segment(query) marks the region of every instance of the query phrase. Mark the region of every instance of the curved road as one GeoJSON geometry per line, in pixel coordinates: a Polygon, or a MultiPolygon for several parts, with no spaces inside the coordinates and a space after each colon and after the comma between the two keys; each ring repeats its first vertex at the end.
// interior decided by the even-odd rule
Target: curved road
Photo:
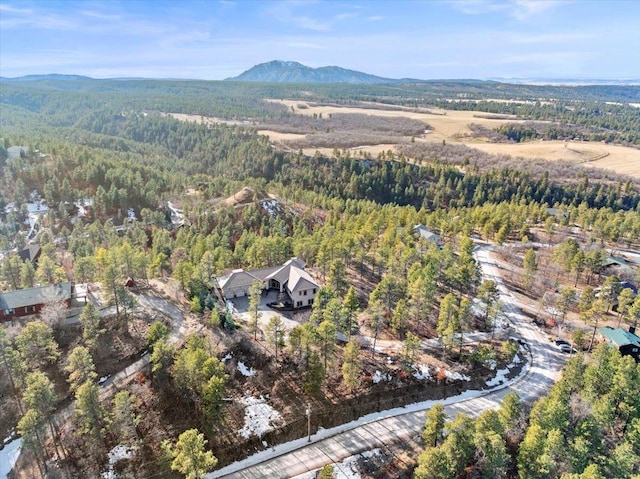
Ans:
{"type": "MultiPolygon", "coordinates": [[[[328,430],[322,430],[312,436],[311,445],[305,437],[261,452],[206,475],[206,479],[225,478],[253,479],[264,478],[289,478],[312,471],[333,463],[337,477],[341,477],[338,463],[351,456],[369,450],[400,442],[409,443],[419,441],[425,419],[424,414],[436,401],[426,401],[405,407],[363,417],[356,421],[328,430]]],[[[519,335],[526,341],[530,354],[528,367],[519,378],[505,386],[483,391],[468,391],[457,397],[450,397],[443,401],[446,412],[450,418],[461,412],[474,416],[489,408],[498,408],[505,394],[511,391],[516,392],[524,402],[532,402],[547,392],[557,379],[567,357],[557,349],[535,325],[531,324],[521,312],[517,300],[506,288],[499,274],[499,267],[491,257],[491,246],[476,247],[475,256],[480,265],[484,279],[493,279],[499,288],[504,309],[511,323],[519,335]]]]}

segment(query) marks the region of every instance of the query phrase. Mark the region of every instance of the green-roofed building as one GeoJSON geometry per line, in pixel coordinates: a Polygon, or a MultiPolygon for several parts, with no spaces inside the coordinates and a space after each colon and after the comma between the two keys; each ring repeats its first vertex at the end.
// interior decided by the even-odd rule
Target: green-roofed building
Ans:
{"type": "Polygon", "coordinates": [[[631,355],[637,362],[640,361],[640,338],[634,332],[632,327],[632,331],[628,331],[622,328],[613,328],[609,326],[597,329],[598,331],[605,341],[606,341],[617,346],[622,355],[631,355]]]}
{"type": "Polygon", "coordinates": [[[20,317],[38,314],[44,305],[56,301],[63,301],[69,306],[72,294],[72,282],[66,282],[57,284],[33,288],[24,289],[0,293],[0,323],[13,320],[20,317]]]}

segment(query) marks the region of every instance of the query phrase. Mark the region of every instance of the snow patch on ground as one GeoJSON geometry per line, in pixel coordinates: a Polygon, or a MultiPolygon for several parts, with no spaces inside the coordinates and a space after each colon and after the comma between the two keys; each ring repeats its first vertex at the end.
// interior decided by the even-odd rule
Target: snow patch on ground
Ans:
{"type": "MultiPolygon", "coordinates": [[[[363,459],[368,459],[381,454],[381,450],[377,448],[370,451],[366,451],[346,458],[341,462],[332,464],[333,468],[333,477],[337,479],[361,479],[361,473],[359,469],[359,462],[363,459]]],[[[292,479],[315,479],[317,473],[320,469],[315,470],[292,477],[292,479]]]]}
{"type": "Polygon", "coordinates": [[[250,377],[256,374],[256,373],[255,369],[247,367],[244,362],[240,361],[238,361],[238,370],[246,377],[250,377]]]}
{"type": "Polygon", "coordinates": [[[474,316],[479,317],[483,317],[485,313],[486,304],[477,298],[473,298],[473,300],[471,306],[471,311],[474,316]]]}
{"type": "MultiPolygon", "coordinates": [[[[491,389],[477,390],[468,390],[456,396],[452,396],[442,400],[428,400],[415,403],[406,406],[369,414],[351,422],[329,429],[320,428],[311,438],[316,442],[353,429],[358,426],[386,418],[417,412],[422,412],[432,407],[437,403],[441,403],[445,406],[470,399],[481,397],[489,394],[493,391],[501,389],[505,386],[503,385],[491,389]]],[[[215,479],[227,475],[236,473],[246,467],[263,462],[275,456],[283,455],[305,447],[307,443],[307,436],[282,444],[276,445],[271,449],[261,451],[241,461],[237,461],[211,473],[205,475],[206,479],[215,479]]],[[[534,369],[529,366],[522,369],[516,378],[509,380],[509,382],[515,382],[520,380],[529,372],[535,373],[534,369]]],[[[302,474],[295,479],[311,479],[316,476],[302,474]]]]}
{"type": "Polygon", "coordinates": [[[20,454],[21,446],[21,439],[19,438],[15,440],[6,444],[2,450],[0,450],[0,478],[6,478],[17,461],[20,454]]]}
{"type": "Polygon", "coordinates": [[[221,360],[222,363],[225,363],[227,360],[232,359],[233,355],[233,352],[228,352],[221,360]]]}
{"type": "Polygon", "coordinates": [[[501,369],[497,371],[495,377],[489,380],[485,383],[488,387],[492,387],[503,384],[507,381],[507,376],[514,367],[522,362],[517,353],[513,358],[511,363],[507,365],[505,369],[501,369]]]}
{"type": "Polygon", "coordinates": [[[388,373],[382,373],[378,370],[376,370],[375,373],[372,378],[372,382],[376,384],[380,383],[382,381],[390,381],[392,380],[392,376],[388,373]]]}
{"type": "MultiPolygon", "coordinates": [[[[427,365],[423,364],[417,364],[413,373],[414,377],[419,380],[429,380],[433,379],[432,371],[430,369],[427,365]]],[[[445,370],[445,374],[446,378],[452,381],[471,381],[471,378],[458,372],[454,372],[445,370]]],[[[440,372],[440,368],[434,368],[433,371],[436,374],[440,372]]]]}
{"type": "Polygon", "coordinates": [[[316,474],[318,470],[314,470],[314,471],[307,472],[296,476],[294,476],[290,479],[316,479],[317,474],[316,474]]]}
{"type": "Polygon", "coordinates": [[[446,377],[450,380],[452,380],[467,381],[467,382],[471,381],[471,378],[458,372],[452,372],[447,370],[445,373],[446,377]]]}
{"type": "Polygon", "coordinates": [[[417,379],[420,380],[427,380],[432,378],[430,372],[428,365],[420,364],[416,366],[416,371],[413,372],[413,376],[417,379]]]}
{"type": "Polygon", "coordinates": [[[278,204],[276,200],[270,200],[262,202],[262,207],[266,210],[269,215],[269,216],[274,217],[278,213],[279,207],[278,209],[278,204]]]}
{"type": "Polygon", "coordinates": [[[247,393],[247,395],[238,401],[245,406],[245,423],[243,428],[237,432],[246,439],[253,435],[260,437],[264,434],[274,429],[277,423],[282,422],[282,417],[280,413],[267,403],[265,398],[262,395],[256,398],[247,393]]]}
{"type": "Polygon", "coordinates": [[[340,479],[360,479],[361,477],[360,471],[358,467],[358,464],[361,459],[368,459],[381,453],[380,449],[377,448],[370,451],[366,451],[360,454],[348,457],[341,462],[334,465],[334,476],[340,479]]]}
{"type": "Polygon", "coordinates": [[[124,445],[117,445],[108,453],[109,461],[109,469],[101,475],[103,479],[117,479],[117,475],[114,470],[114,465],[121,460],[126,459],[131,459],[136,451],[132,448],[124,445]]]}

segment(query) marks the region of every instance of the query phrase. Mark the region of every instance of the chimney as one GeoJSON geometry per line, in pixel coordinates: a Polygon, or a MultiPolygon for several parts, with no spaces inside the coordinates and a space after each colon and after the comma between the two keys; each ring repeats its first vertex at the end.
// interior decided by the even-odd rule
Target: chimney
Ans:
{"type": "Polygon", "coordinates": [[[631,334],[635,334],[636,329],[635,326],[631,326],[629,327],[629,331],[631,334]]]}

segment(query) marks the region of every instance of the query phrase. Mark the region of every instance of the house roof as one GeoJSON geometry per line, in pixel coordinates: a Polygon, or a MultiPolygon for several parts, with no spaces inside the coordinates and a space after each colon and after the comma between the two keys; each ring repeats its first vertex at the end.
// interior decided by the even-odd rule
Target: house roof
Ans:
{"type": "Polygon", "coordinates": [[[318,285],[308,273],[302,269],[295,266],[292,266],[290,269],[289,279],[287,284],[287,288],[292,292],[299,290],[314,288],[320,287],[318,285]]]}
{"type": "Polygon", "coordinates": [[[640,346],[640,337],[622,328],[617,328],[615,329],[609,326],[606,326],[597,330],[603,337],[619,346],[624,346],[629,345],[640,346]]]}
{"type": "Polygon", "coordinates": [[[427,240],[436,241],[438,240],[438,235],[435,233],[431,231],[425,226],[421,224],[419,224],[414,226],[413,230],[418,233],[421,237],[427,240]]]}
{"type": "Polygon", "coordinates": [[[234,270],[228,275],[218,279],[220,287],[227,290],[241,288],[249,288],[255,280],[264,282],[270,279],[274,279],[282,285],[286,284],[289,291],[294,291],[300,289],[318,288],[319,286],[308,273],[304,270],[305,262],[298,258],[291,258],[284,265],[248,271],[241,269],[234,270]]]}
{"type": "Polygon", "coordinates": [[[623,289],[627,288],[632,290],[634,296],[638,294],[638,288],[633,284],[627,281],[621,281],[620,284],[620,288],[623,289]]]}
{"type": "Polygon", "coordinates": [[[267,277],[266,279],[273,279],[277,281],[281,284],[287,284],[288,291],[294,291],[298,289],[302,289],[302,286],[306,284],[309,288],[318,287],[318,286],[309,274],[303,269],[306,263],[298,258],[292,258],[281,267],[267,277]]]}
{"type": "Polygon", "coordinates": [[[268,267],[250,271],[250,274],[254,275],[254,276],[262,281],[266,281],[268,277],[282,268],[282,266],[271,266],[273,267],[268,267]]]}
{"type": "Polygon", "coordinates": [[[41,249],[39,244],[30,244],[25,246],[22,250],[17,253],[22,261],[28,260],[33,263],[39,256],[41,249]]]}
{"type": "Polygon", "coordinates": [[[254,281],[261,281],[259,278],[248,272],[241,269],[237,270],[233,270],[231,274],[227,276],[220,278],[219,283],[221,288],[226,289],[232,289],[248,287],[252,285],[254,281]]]}
{"type": "Polygon", "coordinates": [[[66,282],[53,285],[31,288],[0,293],[0,310],[14,309],[22,307],[37,305],[59,300],[67,300],[71,298],[71,282],[66,282]]]}

